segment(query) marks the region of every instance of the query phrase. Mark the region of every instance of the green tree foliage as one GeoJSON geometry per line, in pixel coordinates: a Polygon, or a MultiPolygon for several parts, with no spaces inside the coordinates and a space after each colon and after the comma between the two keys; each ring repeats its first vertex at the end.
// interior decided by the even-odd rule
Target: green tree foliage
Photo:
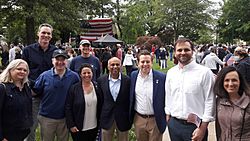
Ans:
{"type": "Polygon", "coordinates": [[[5,0],[1,0],[1,13],[2,19],[5,18],[1,22],[8,28],[7,33],[7,38],[11,41],[15,40],[16,36],[18,36],[20,40],[27,44],[35,42],[36,34],[36,29],[39,24],[46,22],[51,24],[56,29],[54,32],[54,40],[57,40],[61,38],[60,36],[61,32],[68,31],[76,30],[79,26],[79,22],[78,20],[79,16],[78,12],[80,8],[80,4],[78,1],[68,0],[11,0],[13,1],[5,0]]]}
{"type": "Polygon", "coordinates": [[[132,2],[127,5],[123,8],[126,9],[122,14],[121,16],[121,20],[120,24],[122,27],[123,37],[122,39],[128,43],[135,43],[137,37],[144,35],[145,35],[146,31],[148,28],[146,23],[147,23],[147,16],[148,7],[146,2],[142,1],[137,1],[139,2],[132,2]]]}
{"type": "Polygon", "coordinates": [[[222,39],[224,42],[233,43],[234,39],[241,39],[246,41],[250,41],[250,1],[248,0],[227,0],[222,8],[222,12],[223,12],[222,16],[219,18],[218,22],[218,26],[219,34],[222,39]]]}
{"type": "Polygon", "coordinates": [[[82,6],[80,10],[82,12],[85,14],[91,16],[89,17],[90,19],[93,18],[97,17],[101,18],[106,17],[111,17],[109,16],[114,15],[114,11],[115,3],[110,0],[94,0],[88,1],[84,0],[80,0],[80,2],[82,6]]]}
{"type": "Polygon", "coordinates": [[[199,35],[200,30],[204,31],[210,31],[213,24],[213,20],[212,15],[214,11],[209,9],[213,3],[208,0],[152,0],[154,1],[146,0],[131,0],[127,8],[122,16],[124,37],[124,41],[132,41],[131,37],[132,38],[137,37],[135,36],[140,36],[146,32],[153,36],[157,34],[163,41],[168,43],[173,42],[177,39],[179,35],[182,35],[189,38],[194,41],[198,40],[201,36],[199,35]]]}
{"type": "Polygon", "coordinates": [[[195,41],[197,42],[195,43],[202,44],[208,44],[213,42],[213,37],[211,35],[214,33],[212,31],[206,30],[199,30],[198,35],[199,35],[199,39],[195,41]]]}
{"type": "Polygon", "coordinates": [[[155,26],[161,27],[162,29],[166,29],[166,27],[171,28],[173,29],[174,33],[174,39],[177,39],[179,35],[182,35],[189,38],[193,40],[197,40],[199,37],[199,30],[205,30],[209,29],[208,26],[212,24],[212,18],[208,10],[212,3],[208,0],[184,0],[186,1],[180,0],[165,0],[163,1],[159,0],[155,2],[155,8],[157,17],[155,17],[155,26]]]}
{"type": "MultiPolygon", "coordinates": [[[[209,0],[131,0],[126,0],[126,4],[122,3],[122,0],[93,0],[89,1],[83,0],[78,0],[76,1],[70,0],[0,0],[1,8],[1,13],[0,18],[3,19],[0,23],[1,26],[7,26],[8,31],[7,34],[7,38],[11,41],[16,40],[20,40],[27,44],[34,42],[36,37],[36,30],[38,25],[45,22],[50,23],[54,27],[53,40],[56,41],[60,39],[64,41],[68,39],[70,33],[74,35],[81,33],[80,24],[80,19],[90,19],[96,17],[109,17],[113,18],[120,32],[120,38],[128,43],[135,43],[138,36],[148,35],[153,36],[158,35],[164,43],[168,43],[173,42],[180,34],[190,38],[193,40],[197,40],[202,37],[200,35],[200,30],[205,31],[210,29],[212,22],[211,12],[208,8],[212,5],[209,0]]],[[[240,28],[246,30],[246,25],[245,28],[240,28]]],[[[0,32],[3,32],[2,28],[0,32]]]]}

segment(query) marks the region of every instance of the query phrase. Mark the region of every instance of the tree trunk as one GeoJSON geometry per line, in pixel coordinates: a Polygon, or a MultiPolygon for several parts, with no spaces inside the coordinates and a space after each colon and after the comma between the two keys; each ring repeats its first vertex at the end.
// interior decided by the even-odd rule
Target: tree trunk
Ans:
{"type": "Polygon", "coordinates": [[[37,1],[35,0],[29,0],[25,1],[24,5],[26,10],[28,14],[26,18],[25,17],[26,33],[26,43],[27,45],[31,44],[35,42],[35,21],[33,13],[34,13],[34,3],[37,1]]]}
{"type": "Polygon", "coordinates": [[[120,32],[120,38],[122,38],[122,34],[123,36],[120,24],[120,7],[119,0],[116,0],[117,8],[117,25],[120,32]]]}
{"type": "Polygon", "coordinates": [[[28,18],[27,16],[25,20],[26,24],[26,43],[27,45],[31,44],[35,42],[35,31],[34,27],[35,29],[34,21],[34,17],[33,16],[29,16],[28,18]]]}

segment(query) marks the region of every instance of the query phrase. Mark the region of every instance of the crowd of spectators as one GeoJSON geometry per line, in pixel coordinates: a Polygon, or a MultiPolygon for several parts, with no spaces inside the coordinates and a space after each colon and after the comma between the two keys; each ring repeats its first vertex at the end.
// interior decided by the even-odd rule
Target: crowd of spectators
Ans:
{"type": "Polygon", "coordinates": [[[128,46],[116,44],[99,48],[93,48],[91,42],[87,40],[81,40],[78,48],[73,48],[68,44],[53,46],[50,42],[54,28],[46,23],[39,26],[37,35],[38,42],[25,47],[21,44],[11,44],[9,48],[7,44],[0,45],[1,67],[3,71],[0,75],[0,113],[0,141],[23,141],[26,137],[26,141],[35,141],[35,133],[39,123],[41,132],[41,140],[52,141],[56,138],[61,141],[67,141],[70,133],[74,141],[94,141],[100,139],[104,141],[112,141],[115,132],[119,141],[129,141],[128,132],[134,123],[135,133],[137,141],[160,141],[168,124],[171,141],[181,141],[186,139],[199,140],[206,140],[208,133],[207,129],[209,122],[216,121],[216,137],[222,141],[229,140],[247,140],[249,136],[250,118],[249,114],[250,104],[249,92],[250,78],[250,49],[246,46],[227,46],[222,44],[194,45],[191,40],[184,38],[179,38],[174,45],[157,45],[153,44],[150,50],[141,49],[137,46],[128,46]],[[153,69],[154,59],[161,70],[169,67],[168,62],[172,61],[176,64],[166,73],[153,69]],[[232,114],[237,115],[232,118],[232,114]]]}

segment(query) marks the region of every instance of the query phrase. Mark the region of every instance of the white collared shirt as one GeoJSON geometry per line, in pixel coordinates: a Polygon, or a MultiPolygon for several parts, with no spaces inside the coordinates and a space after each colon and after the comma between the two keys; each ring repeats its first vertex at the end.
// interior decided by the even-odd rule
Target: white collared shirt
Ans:
{"type": "Polygon", "coordinates": [[[153,104],[153,75],[152,70],[151,68],[149,75],[145,76],[147,77],[142,77],[141,72],[139,72],[136,82],[135,91],[135,109],[138,113],[148,115],[154,115],[153,104]]]}
{"type": "Polygon", "coordinates": [[[214,76],[212,72],[207,68],[198,64],[194,61],[193,61],[181,69],[178,64],[169,70],[167,76],[165,85],[166,93],[165,106],[165,110],[166,114],[179,119],[187,119],[189,113],[193,113],[202,119],[203,122],[209,122],[214,120],[215,116],[215,96],[213,92],[214,76]]]}
{"type": "Polygon", "coordinates": [[[120,90],[121,80],[121,73],[119,73],[119,75],[118,79],[113,79],[109,74],[109,79],[108,77],[109,82],[109,86],[111,94],[115,102],[117,98],[120,90]]]}

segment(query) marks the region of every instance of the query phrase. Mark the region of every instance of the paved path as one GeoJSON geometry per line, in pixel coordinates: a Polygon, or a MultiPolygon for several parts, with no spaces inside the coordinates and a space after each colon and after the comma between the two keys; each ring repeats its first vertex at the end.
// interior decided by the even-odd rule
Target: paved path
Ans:
{"type": "MultiPolygon", "coordinates": [[[[208,131],[209,135],[208,136],[208,141],[216,141],[215,126],[215,122],[213,122],[209,124],[208,131]]],[[[169,137],[168,130],[166,130],[163,137],[163,141],[170,141],[169,137]]]]}

